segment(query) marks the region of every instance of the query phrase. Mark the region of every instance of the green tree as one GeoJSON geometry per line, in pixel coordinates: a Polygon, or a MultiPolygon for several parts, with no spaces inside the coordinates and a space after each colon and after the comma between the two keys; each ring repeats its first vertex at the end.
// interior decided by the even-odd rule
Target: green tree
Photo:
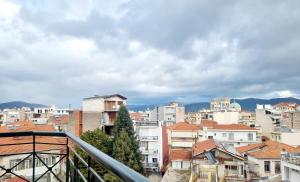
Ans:
{"type": "Polygon", "coordinates": [[[133,128],[133,124],[127,109],[125,106],[121,106],[119,111],[118,114],[116,122],[115,121],[113,148],[113,154],[112,156],[117,160],[121,162],[140,173],[143,172],[142,163],[141,164],[142,159],[142,156],[139,150],[139,144],[137,139],[133,128]]]}
{"type": "MultiPolygon", "coordinates": [[[[85,141],[106,154],[111,156],[112,154],[112,139],[98,128],[92,131],[87,131],[82,134],[81,139],[85,141]]],[[[91,165],[94,170],[101,176],[104,177],[108,175],[109,173],[107,170],[98,163],[93,160],[91,160],[91,165]]],[[[87,162],[88,160],[88,154],[84,151],[79,148],[76,148],[76,150],[83,159],[87,162]]],[[[81,163],[79,163],[79,167],[81,172],[87,177],[87,168],[81,163]]],[[[113,179],[113,174],[108,176],[112,176],[111,178],[113,179]]],[[[112,180],[106,180],[109,181],[114,181],[112,180]]]]}

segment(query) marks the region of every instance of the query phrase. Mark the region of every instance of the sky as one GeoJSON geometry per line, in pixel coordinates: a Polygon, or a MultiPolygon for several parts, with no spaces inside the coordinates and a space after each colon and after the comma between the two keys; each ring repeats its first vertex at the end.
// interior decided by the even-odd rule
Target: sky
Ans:
{"type": "Polygon", "coordinates": [[[207,101],[214,97],[228,96],[234,98],[242,98],[253,97],[262,98],[285,97],[300,97],[300,4],[298,0],[254,0],[248,1],[226,0],[186,0],[182,1],[164,0],[155,1],[135,0],[83,0],[11,0],[0,0],[0,102],[20,100],[35,103],[65,105],[80,105],[82,98],[93,96],[118,93],[127,97],[130,104],[150,104],[170,101],[189,102],[207,101]]]}

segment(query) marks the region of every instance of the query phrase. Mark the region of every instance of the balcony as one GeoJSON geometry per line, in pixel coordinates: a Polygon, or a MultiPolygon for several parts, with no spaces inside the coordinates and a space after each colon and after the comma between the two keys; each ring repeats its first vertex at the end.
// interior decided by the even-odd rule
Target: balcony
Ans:
{"type": "Polygon", "coordinates": [[[144,169],[145,168],[158,168],[159,166],[159,164],[157,163],[149,163],[143,162],[144,169]]]}
{"type": "Polygon", "coordinates": [[[150,149],[140,148],[142,154],[145,155],[153,155],[158,154],[158,150],[152,149],[150,149]]]}
{"type": "Polygon", "coordinates": [[[288,153],[286,154],[282,154],[282,161],[292,164],[293,164],[300,167],[300,153],[288,153]]]}
{"type": "Polygon", "coordinates": [[[100,164],[103,169],[113,174],[121,181],[148,181],[145,177],[131,169],[125,165],[112,158],[84,141],[70,133],[58,132],[20,132],[0,133],[0,140],[2,141],[0,145],[0,181],[4,181],[12,179],[19,178],[19,180],[29,182],[43,181],[76,182],[82,181],[86,182],[95,181],[104,181],[103,176],[95,171],[93,163],[100,164]],[[82,157],[81,152],[84,152],[85,157],[82,157]]]}
{"type": "Polygon", "coordinates": [[[159,122],[157,121],[138,121],[134,123],[136,124],[134,125],[139,126],[159,126],[159,122]]]}
{"type": "Polygon", "coordinates": [[[158,136],[139,136],[139,140],[142,141],[157,141],[158,140],[158,136]]]}

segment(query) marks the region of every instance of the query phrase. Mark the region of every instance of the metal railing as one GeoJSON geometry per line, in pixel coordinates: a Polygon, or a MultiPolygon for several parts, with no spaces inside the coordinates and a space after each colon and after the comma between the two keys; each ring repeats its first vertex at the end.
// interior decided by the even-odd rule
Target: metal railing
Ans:
{"type": "MultiPolygon", "coordinates": [[[[15,140],[21,142],[6,143],[1,142],[0,148],[7,150],[2,147],[13,146],[16,148],[21,147],[16,153],[8,153],[0,152],[0,177],[0,181],[4,181],[7,176],[10,178],[13,176],[29,182],[29,181],[36,182],[48,175],[48,182],[50,174],[54,182],[55,181],[76,182],[82,181],[86,182],[95,181],[104,181],[104,178],[93,169],[92,162],[95,162],[109,172],[114,174],[119,181],[148,181],[148,179],[125,165],[107,155],[91,145],[72,134],[67,132],[40,132],[31,131],[27,132],[20,132],[0,133],[0,140],[4,140],[8,138],[14,138],[15,140]],[[13,156],[23,156],[23,158],[18,160],[14,163],[10,163],[10,166],[6,164],[1,164],[3,157],[10,157],[13,156]],[[27,177],[18,172],[18,165],[22,165],[22,169],[31,165],[30,167],[32,174],[25,173],[27,177]],[[79,154],[75,147],[80,149],[87,154],[87,161],[79,154]],[[50,162],[42,157],[48,155],[56,156],[48,159],[54,159],[50,162]],[[61,139],[65,142],[52,142],[49,138],[61,139]],[[22,142],[21,143],[23,137],[31,138],[31,142],[22,142]],[[44,170],[42,174],[36,175],[42,166],[44,170]],[[47,140],[40,141],[43,138],[48,138],[47,140]],[[82,171],[83,167],[87,173],[87,174],[82,171]],[[32,149],[29,152],[28,149],[32,149]],[[59,167],[59,173],[57,170],[59,167]]],[[[14,159],[19,157],[13,157],[14,159]]]]}

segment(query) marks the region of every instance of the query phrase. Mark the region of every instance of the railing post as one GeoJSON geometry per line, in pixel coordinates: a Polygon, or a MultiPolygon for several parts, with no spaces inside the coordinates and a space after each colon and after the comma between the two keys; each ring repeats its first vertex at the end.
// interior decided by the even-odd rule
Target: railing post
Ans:
{"type": "Polygon", "coordinates": [[[77,170],[79,170],[78,167],[78,158],[75,154],[74,157],[74,179],[75,177],[74,181],[77,182],[79,181],[78,177],[79,177],[77,170]]]}
{"type": "Polygon", "coordinates": [[[33,170],[32,175],[32,181],[35,182],[35,154],[36,156],[35,147],[35,141],[36,143],[35,139],[35,135],[33,132],[33,151],[32,155],[33,159],[32,161],[34,161],[32,163],[33,167],[32,165],[33,170]]]}
{"type": "Polygon", "coordinates": [[[88,181],[90,182],[91,180],[91,170],[90,172],[91,164],[91,158],[92,157],[88,156],[88,181]]]}
{"type": "Polygon", "coordinates": [[[69,176],[70,176],[69,172],[70,168],[69,170],[70,166],[69,155],[69,153],[68,138],[65,139],[67,139],[66,144],[67,142],[66,147],[66,182],[69,182],[69,176]]]}

